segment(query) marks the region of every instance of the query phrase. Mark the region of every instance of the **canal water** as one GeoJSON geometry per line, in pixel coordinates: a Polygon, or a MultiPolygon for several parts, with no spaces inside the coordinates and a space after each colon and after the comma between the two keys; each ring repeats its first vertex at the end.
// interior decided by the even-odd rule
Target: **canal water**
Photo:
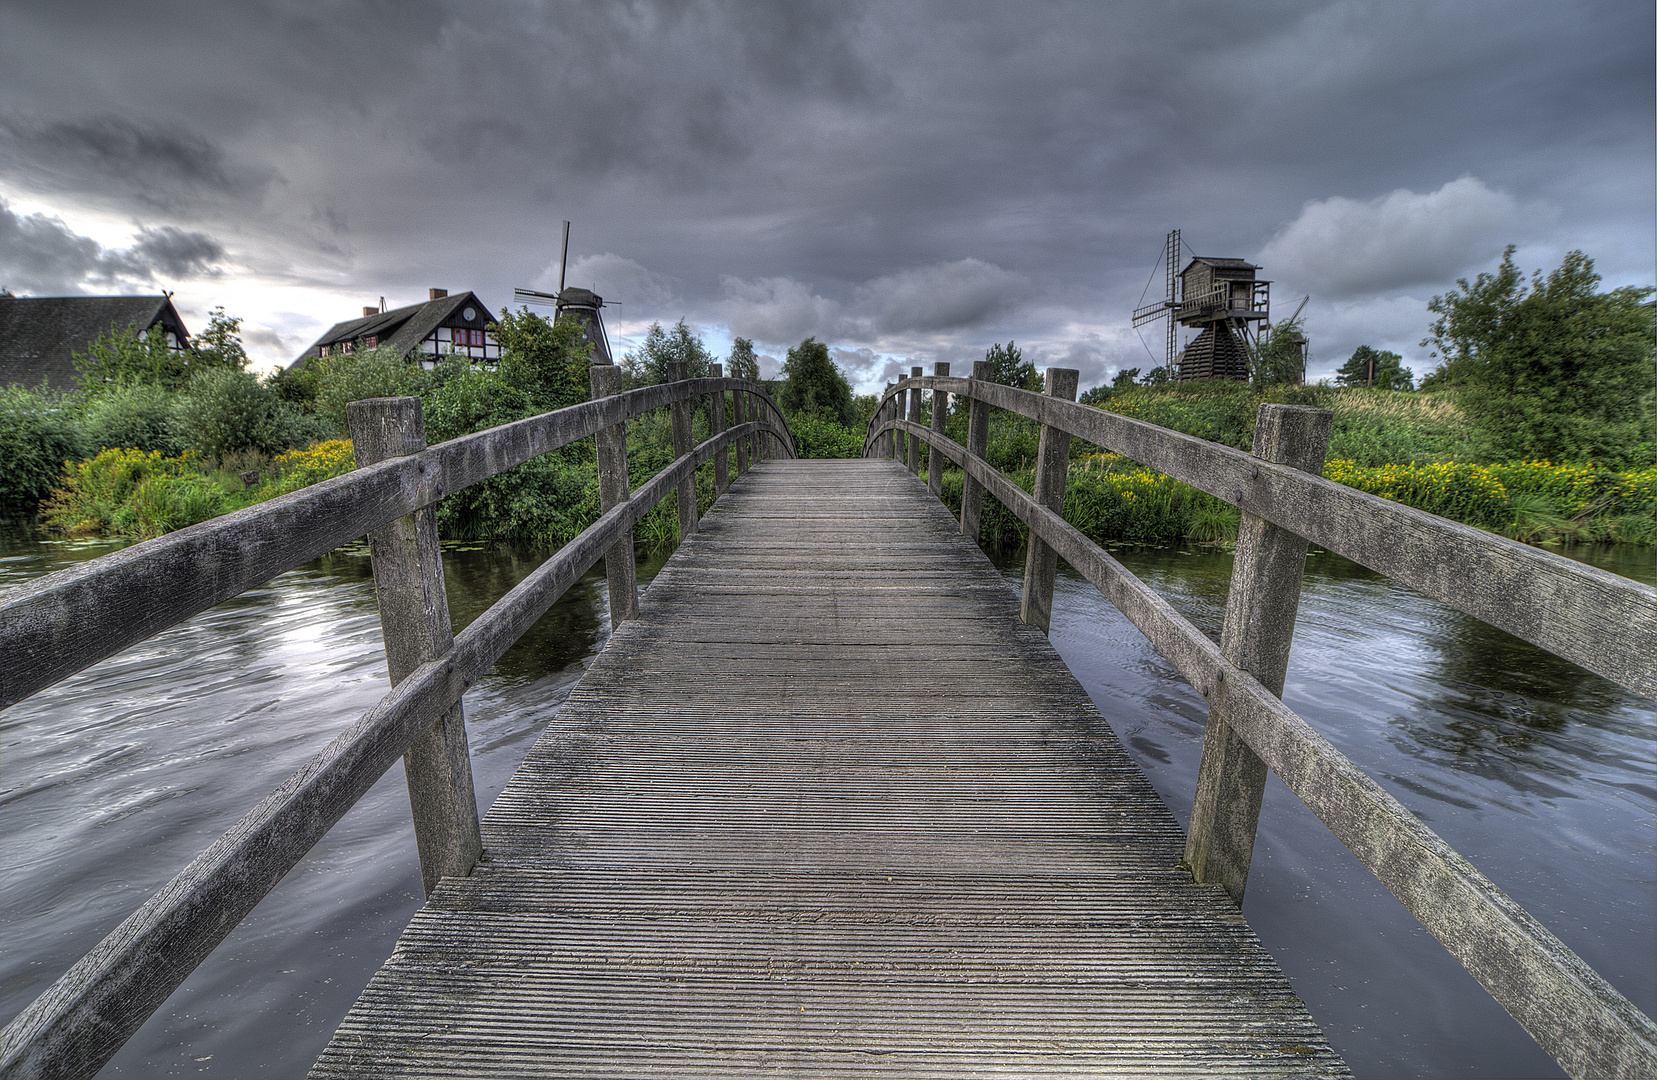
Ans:
{"type": "MultiPolygon", "coordinates": [[[[347,546],[134,648],[0,715],[0,1018],[8,1019],[384,691],[386,679],[366,546],[347,546]]],[[[1657,724],[1652,704],[1335,556],[1315,552],[1310,561],[1284,699],[1647,1012],[1657,1011],[1657,724]]],[[[421,901],[401,766],[396,766],[192,976],[108,1066],[102,1076],[289,1076],[303,1074],[421,901]]],[[[1560,1076],[1556,1067],[1275,778],[1267,794],[1244,912],[1338,1048],[1360,1076],[1560,1076]]],[[[1061,568],[1051,639],[1177,816],[1189,813],[1206,704],[1093,589],[1061,568]]],[[[465,699],[480,805],[490,803],[607,635],[603,575],[586,576],[465,699]]],[[[1215,550],[1122,549],[1116,554],[1204,630],[1219,633],[1231,557],[1215,550]]],[[[457,630],[539,563],[542,552],[453,544],[444,550],[447,585],[457,630]]],[[[0,588],[112,550],[111,543],[53,540],[13,527],[0,534],[0,588]]],[[[1652,583],[1652,551],[1623,548],[1580,553],[1611,570],[1652,583]]],[[[1010,551],[997,560],[1016,589],[1023,557],[1010,551]]],[[[659,557],[640,566],[644,581],[661,565],[659,557]]]]}

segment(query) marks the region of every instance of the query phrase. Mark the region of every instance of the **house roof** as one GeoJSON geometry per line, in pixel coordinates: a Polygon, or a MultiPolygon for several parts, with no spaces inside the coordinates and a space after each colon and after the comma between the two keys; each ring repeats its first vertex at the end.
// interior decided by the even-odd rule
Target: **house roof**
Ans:
{"type": "Polygon", "coordinates": [[[308,359],[317,355],[319,347],[355,341],[369,337],[376,337],[378,345],[396,348],[404,357],[414,351],[441,325],[483,326],[496,320],[472,292],[466,291],[424,302],[337,323],[315,341],[289,365],[290,370],[302,367],[308,359]],[[477,313],[472,320],[462,318],[465,307],[472,307],[477,313]]]}
{"type": "Polygon", "coordinates": [[[147,296],[0,298],[0,384],[19,384],[34,387],[44,383],[56,389],[69,389],[78,385],[79,375],[73,354],[85,354],[92,343],[115,327],[145,331],[158,324],[175,334],[181,344],[188,344],[188,330],[167,295],[147,296]]]}

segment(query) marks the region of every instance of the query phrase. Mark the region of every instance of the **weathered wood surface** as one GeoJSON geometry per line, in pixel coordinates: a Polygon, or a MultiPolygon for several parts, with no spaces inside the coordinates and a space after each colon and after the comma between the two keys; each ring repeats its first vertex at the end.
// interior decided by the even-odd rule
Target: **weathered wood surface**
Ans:
{"type": "MultiPolygon", "coordinates": [[[[1056,580],[1057,558],[1052,549],[1043,542],[1038,533],[1029,537],[1021,598],[1021,619],[1045,632],[1050,628],[1052,600],[1056,580]]],[[[1068,475],[1070,436],[1060,429],[1044,426],[1040,429],[1033,495],[1037,503],[1062,512],[1065,487],[1068,475]]],[[[1079,372],[1074,369],[1048,368],[1045,377],[1045,395],[1064,400],[1074,400],[1079,383],[1079,372]]]]}
{"type": "MultiPolygon", "coordinates": [[[[425,507],[370,532],[369,545],[390,681],[393,687],[420,666],[447,654],[453,640],[434,508],[425,507]]],[[[479,821],[462,706],[458,700],[407,750],[404,761],[425,896],[445,877],[468,874],[481,853],[479,821]]],[[[421,401],[413,397],[359,400],[348,404],[348,423],[357,465],[368,466],[390,458],[412,455],[426,449],[421,401]]]]}
{"type": "Polygon", "coordinates": [[[1024,415],[1137,461],[1301,535],[1315,545],[1335,552],[1648,697],[1657,698],[1657,611],[1650,587],[1549,552],[1340,485],[1286,466],[1262,462],[1247,453],[1102,410],[976,379],[915,377],[898,383],[888,394],[925,387],[942,390],[1024,415]]]}
{"type": "Polygon", "coordinates": [[[411,670],[378,704],[333,740],[136,911],[0,1031],[0,1077],[92,1077],[173,990],[408,748],[585,572],[683,479],[737,439],[757,433],[761,425],[749,422],[714,437],[640,487],[634,498],[613,508],[537,568],[455,638],[450,651],[411,670]]]}
{"type": "Polygon", "coordinates": [[[752,382],[712,378],[646,387],[457,438],[411,456],[390,460],[31,581],[0,596],[0,710],[129,646],[436,500],[542,454],[676,401],[735,388],[750,398],[753,416],[790,456],[793,446],[776,404],[752,382]]]}
{"type": "Polygon", "coordinates": [[[483,822],[488,861],[469,878],[445,880],[336,1034],[313,1077],[514,1076],[898,1076],[1345,1075],[1344,1069],[1223,891],[1179,870],[1180,830],[1040,632],[1017,622],[1017,598],[902,462],[767,462],[738,479],[643,595],[641,617],[618,629],[483,822]]]}
{"type": "MultiPolygon", "coordinates": [[[[1308,549],[1306,539],[1248,512],[1241,513],[1220,645],[1225,657],[1280,697],[1284,686],[1308,549]]],[[[1196,880],[1221,884],[1240,906],[1243,902],[1267,774],[1266,765],[1228,725],[1222,707],[1210,706],[1195,796],[1187,830],[1186,860],[1196,880]]],[[[1261,460],[1290,465],[1317,476],[1322,471],[1333,415],[1327,410],[1277,404],[1260,408],[1252,453],[1261,460]]]]}
{"type": "Polygon", "coordinates": [[[1640,1079],[1657,1075],[1657,1025],[1586,963],[1251,675],[1225,658],[1222,649],[1110,555],[983,460],[944,437],[932,447],[962,466],[1112,602],[1211,704],[1223,709],[1229,725],[1247,745],[1570,1075],[1640,1079]]]}

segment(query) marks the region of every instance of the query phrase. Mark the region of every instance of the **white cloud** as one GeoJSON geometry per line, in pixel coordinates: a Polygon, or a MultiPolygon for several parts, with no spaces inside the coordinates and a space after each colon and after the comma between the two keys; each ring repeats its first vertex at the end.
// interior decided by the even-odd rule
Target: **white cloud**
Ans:
{"type": "Polygon", "coordinates": [[[1299,217],[1274,236],[1256,258],[1269,276],[1316,295],[1341,296],[1445,283],[1473,265],[1492,260],[1507,243],[1523,241],[1550,213],[1540,205],[1523,206],[1509,194],[1491,188],[1474,176],[1463,176],[1426,195],[1401,188],[1379,198],[1364,202],[1339,196],[1305,203],[1299,217]]]}
{"type": "Polygon", "coordinates": [[[813,293],[806,285],[787,277],[772,277],[749,281],[725,275],[720,279],[726,295],[716,306],[719,315],[734,335],[778,345],[792,345],[810,336],[825,341],[846,337],[851,329],[840,316],[840,305],[835,301],[813,293]]]}

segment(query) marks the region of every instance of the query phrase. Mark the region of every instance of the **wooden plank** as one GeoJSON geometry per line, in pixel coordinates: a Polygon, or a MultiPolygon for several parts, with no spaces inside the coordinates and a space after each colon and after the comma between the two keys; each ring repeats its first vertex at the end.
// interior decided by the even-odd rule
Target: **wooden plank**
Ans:
{"type": "Polygon", "coordinates": [[[373,708],[291,776],[0,1031],[0,1076],[91,1076],[356,801],[519,637],[626,532],[683,479],[738,437],[759,429],[755,423],[710,439],[641,487],[635,498],[612,509],[536,569],[454,639],[447,654],[419,665],[373,708]]]}
{"type": "MultiPolygon", "coordinates": [[[[1281,695],[1286,675],[1308,547],[1305,539],[1245,511],[1241,517],[1220,645],[1228,661],[1251,674],[1272,693],[1281,695]]],[[[1210,706],[1186,846],[1186,861],[1196,880],[1219,882],[1239,905],[1243,902],[1267,773],[1266,765],[1229,726],[1221,708],[1210,706]]],[[[1264,405],[1259,409],[1253,453],[1262,460],[1286,464],[1314,474],[1321,473],[1333,414],[1304,406],[1264,405]]]]}
{"type": "MultiPolygon", "coordinates": [[[[393,687],[422,664],[445,656],[453,642],[434,510],[428,506],[370,532],[369,544],[389,677],[393,687]]],[[[461,701],[456,701],[408,748],[404,761],[425,896],[443,876],[465,876],[482,854],[478,814],[461,701]]],[[[419,452],[426,447],[420,399],[405,397],[350,402],[347,411],[354,452],[359,467],[419,452]]]]}
{"type": "Polygon", "coordinates": [[[769,462],[739,478],[643,594],[640,618],[617,629],[484,820],[489,861],[467,879],[444,881],[340,1028],[312,1076],[536,1075],[541,1076],[854,1076],[1345,1075],[1344,1068],[1223,891],[1179,871],[1181,832],[1043,635],[1018,621],[1016,596],[901,461],[769,462]],[[860,569],[872,545],[902,561],[909,544],[950,553],[956,573],[872,574],[860,569]],[[772,562],[750,597],[732,567],[794,533],[792,563],[772,562]],[[833,652],[752,631],[786,618],[809,638],[843,642],[833,652]],[[863,543],[810,545],[828,511],[839,508],[838,533],[863,543]],[[961,630],[939,635],[930,613],[950,606],[961,630]],[[938,675],[924,658],[960,652],[938,675]],[[873,511],[898,502],[910,511],[888,519],[873,511]]]}

